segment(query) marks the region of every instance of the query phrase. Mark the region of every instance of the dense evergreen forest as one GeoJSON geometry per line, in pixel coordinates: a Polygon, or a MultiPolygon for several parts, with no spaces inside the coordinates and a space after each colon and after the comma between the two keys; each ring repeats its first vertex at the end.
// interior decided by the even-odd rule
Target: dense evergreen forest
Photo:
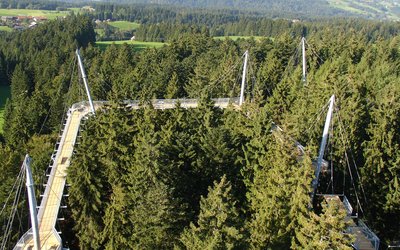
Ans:
{"type": "Polygon", "coordinates": [[[107,9],[107,16],[130,18],[130,16],[140,15],[144,9],[151,9],[157,8],[162,12],[166,11],[179,13],[179,15],[193,14],[194,10],[205,12],[214,12],[217,8],[219,12],[235,12],[240,15],[247,14],[259,15],[264,17],[273,18],[306,19],[306,20],[318,18],[337,17],[354,17],[378,20],[399,20],[400,9],[397,0],[322,0],[249,0],[245,1],[233,0],[168,0],[117,0],[88,1],[78,0],[0,0],[0,8],[20,9],[68,10],[66,8],[87,6],[89,4],[96,10],[102,10],[107,9]]]}
{"type": "MultiPolygon", "coordinates": [[[[311,162],[316,158],[325,114],[323,108],[331,95],[336,94],[337,102],[332,135],[325,158],[334,168],[333,183],[328,175],[322,177],[318,193],[345,193],[359,214],[382,240],[382,246],[400,238],[400,147],[400,86],[398,82],[400,69],[400,38],[397,33],[398,24],[349,20],[299,24],[296,32],[281,21],[268,21],[272,37],[259,40],[214,40],[207,29],[197,26],[172,38],[168,46],[138,52],[128,45],[119,46],[111,45],[104,52],[93,46],[95,37],[91,18],[87,16],[71,16],[64,20],[56,20],[22,32],[0,33],[0,79],[11,86],[11,98],[6,105],[6,120],[0,146],[0,205],[5,202],[17,175],[22,158],[27,151],[32,156],[36,183],[41,185],[65,111],[74,103],[85,99],[83,88],[78,76],[74,50],[81,47],[94,100],[110,100],[110,107],[85,121],[68,175],[68,209],[61,211],[66,219],[60,226],[64,242],[72,249],[321,249],[350,249],[353,237],[346,233],[345,212],[339,207],[322,203],[320,209],[310,210],[311,181],[314,173],[311,162]],[[222,110],[214,107],[210,98],[238,96],[242,56],[247,48],[250,52],[249,77],[245,104],[240,110],[233,107],[222,110]],[[201,104],[195,109],[154,110],[149,103],[152,98],[198,98],[201,104]],[[302,82],[299,48],[301,34],[307,34],[308,81],[302,82]],[[135,111],[125,108],[121,100],[139,99],[145,108],[135,111]],[[295,140],[307,147],[302,156],[295,147],[295,140]],[[284,132],[276,132],[277,124],[284,132]]],[[[20,221],[14,221],[11,246],[28,227],[27,212],[21,211],[20,221]]],[[[0,213],[1,227],[7,220],[8,213],[0,213]]],[[[20,208],[26,210],[26,204],[21,201],[20,208]]]]}
{"type": "MultiPolygon", "coordinates": [[[[384,23],[364,20],[350,21],[343,21],[337,13],[322,15],[324,9],[314,6],[308,10],[317,12],[306,15],[299,15],[300,12],[296,9],[295,14],[291,15],[273,10],[274,15],[265,14],[259,7],[255,10],[219,9],[190,9],[186,7],[177,7],[158,5],[154,5],[96,2],[91,4],[95,11],[86,13],[90,18],[101,20],[120,20],[136,22],[141,24],[135,33],[136,40],[142,41],[169,42],[180,37],[181,33],[190,33],[202,31],[212,36],[265,36],[274,37],[278,35],[284,30],[294,36],[306,35],[329,25],[334,29],[351,28],[369,35],[368,39],[374,39],[378,36],[386,38],[396,35],[399,29],[397,23],[384,23]],[[328,19],[320,19],[314,22],[320,15],[331,17],[328,19]]],[[[65,10],[69,7],[83,6],[81,4],[61,3],[49,1],[28,1],[0,0],[0,8],[23,8],[54,10],[65,10]]],[[[106,33],[113,33],[112,28],[103,23],[99,27],[105,29],[106,33]]],[[[111,37],[127,37],[122,35],[111,37]]],[[[288,3],[280,3],[284,6],[288,3]]]]}
{"type": "MultiPolygon", "coordinates": [[[[312,17],[324,17],[336,15],[351,16],[356,15],[330,6],[328,2],[324,0],[251,0],[245,2],[236,0],[225,0],[189,1],[161,0],[153,1],[135,0],[113,1],[106,0],[102,1],[91,1],[90,4],[96,9],[102,6],[111,6],[111,12],[117,11],[120,14],[136,13],[138,8],[147,8],[151,5],[161,9],[168,9],[173,12],[176,8],[193,11],[193,9],[202,8],[208,11],[212,9],[226,9],[246,11],[255,11],[260,12],[270,17],[281,17],[285,16],[298,17],[314,16],[312,17]]],[[[34,8],[55,9],[60,7],[73,6],[83,6],[88,4],[88,1],[76,0],[57,1],[51,0],[2,0],[0,3],[3,8],[34,8]]]]}

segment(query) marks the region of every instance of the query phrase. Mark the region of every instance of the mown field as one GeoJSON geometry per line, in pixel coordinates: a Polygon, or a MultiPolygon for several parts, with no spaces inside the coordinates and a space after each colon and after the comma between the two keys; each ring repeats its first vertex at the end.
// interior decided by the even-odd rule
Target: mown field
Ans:
{"type": "Polygon", "coordinates": [[[114,43],[116,45],[121,45],[125,43],[126,43],[133,46],[135,50],[142,50],[148,48],[159,48],[165,45],[166,45],[166,43],[156,42],[147,42],[135,41],[127,40],[124,40],[120,41],[102,41],[96,42],[96,47],[97,45],[100,49],[105,50],[107,46],[108,46],[114,43]]]}
{"type": "MultiPolygon", "coordinates": [[[[96,42],[96,46],[103,50],[105,50],[107,46],[108,46],[114,43],[116,45],[121,45],[125,43],[129,44],[134,46],[135,50],[142,50],[148,48],[159,48],[165,45],[167,45],[167,43],[157,42],[150,42],[136,41],[126,40],[122,40],[120,41],[100,41],[96,42]]],[[[235,41],[239,39],[254,39],[257,41],[261,41],[259,40],[263,39],[267,37],[259,36],[216,36],[218,37],[214,37],[214,39],[222,40],[227,39],[231,39],[235,41]]]]}
{"type": "Polygon", "coordinates": [[[3,131],[4,117],[4,107],[7,99],[10,95],[10,90],[9,86],[4,86],[0,85],[0,133],[4,132],[3,131]]]}
{"type": "Polygon", "coordinates": [[[112,26],[117,28],[122,31],[135,30],[140,26],[140,24],[135,22],[123,21],[115,21],[113,22],[108,22],[108,24],[112,26]]]}
{"type": "MultiPolygon", "coordinates": [[[[56,11],[42,10],[22,9],[0,9],[0,16],[43,16],[48,18],[49,19],[55,19],[60,16],[64,16],[68,15],[71,11],[56,11]]],[[[70,10],[73,11],[75,10],[70,10]]]]}

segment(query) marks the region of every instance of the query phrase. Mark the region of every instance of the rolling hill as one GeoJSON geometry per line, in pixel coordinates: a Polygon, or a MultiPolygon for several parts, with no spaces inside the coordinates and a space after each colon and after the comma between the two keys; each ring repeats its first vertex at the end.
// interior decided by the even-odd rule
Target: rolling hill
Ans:
{"type": "MultiPolygon", "coordinates": [[[[266,16],[274,18],[278,17],[283,18],[299,18],[338,17],[342,16],[359,17],[382,20],[400,20],[400,0],[242,0],[153,0],[106,0],[103,2],[121,4],[140,4],[163,5],[179,6],[189,8],[235,9],[240,10],[254,11],[262,13],[266,16]]],[[[83,2],[80,0],[63,0],[66,2],[83,2]]],[[[104,1],[91,0],[95,5],[104,1]]]]}

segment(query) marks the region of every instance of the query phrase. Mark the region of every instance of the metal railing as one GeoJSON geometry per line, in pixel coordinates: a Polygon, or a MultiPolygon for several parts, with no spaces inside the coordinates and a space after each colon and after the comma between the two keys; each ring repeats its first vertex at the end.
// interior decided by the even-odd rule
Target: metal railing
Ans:
{"type": "Polygon", "coordinates": [[[28,243],[33,242],[33,232],[31,227],[22,237],[21,237],[14,248],[14,250],[22,250],[25,246],[28,243]]]}
{"type": "MultiPolygon", "coordinates": [[[[31,228],[21,237],[13,249],[14,250],[24,250],[27,246],[27,244],[33,244],[33,235],[32,228],[31,228]]],[[[54,234],[54,232],[53,233],[57,238],[57,239],[60,243],[62,242],[61,237],[57,234],[59,233],[54,234]]],[[[62,244],[60,244],[55,250],[59,250],[63,249],[62,244]]],[[[52,230],[55,231],[54,229],[52,230]]],[[[45,243],[44,241],[43,243],[45,243]]]]}
{"type": "Polygon", "coordinates": [[[370,230],[368,226],[361,220],[359,220],[358,223],[359,228],[363,231],[362,232],[371,243],[376,250],[380,249],[379,248],[380,242],[380,240],[372,230],[370,230]]]}
{"type": "MultiPolygon", "coordinates": [[[[188,99],[182,98],[184,99],[155,99],[151,100],[151,103],[155,109],[170,109],[174,108],[178,105],[183,108],[192,108],[197,107],[198,103],[198,99],[188,99]]],[[[239,96],[234,98],[217,98],[211,99],[216,107],[225,108],[230,104],[239,105],[239,96]]],[[[124,100],[122,103],[134,109],[138,109],[142,107],[146,106],[146,104],[138,100],[124,100]]],[[[82,102],[79,102],[72,105],[70,110],[89,109],[89,104],[86,100],[82,102]]],[[[95,108],[99,108],[110,103],[107,101],[93,101],[95,108]]]]}
{"type": "Polygon", "coordinates": [[[348,200],[346,196],[343,196],[343,201],[342,201],[345,208],[347,212],[347,215],[350,216],[351,216],[353,212],[353,208],[348,200]]]}

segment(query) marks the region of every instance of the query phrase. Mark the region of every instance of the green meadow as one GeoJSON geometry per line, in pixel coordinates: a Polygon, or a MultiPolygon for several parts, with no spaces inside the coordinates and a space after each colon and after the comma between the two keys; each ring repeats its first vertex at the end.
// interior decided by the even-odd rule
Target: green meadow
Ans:
{"type": "Polygon", "coordinates": [[[119,45],[125,44],[125,43],[129,45],[133,45],[134,49],[137,50],[142,50],[148,48],[159,48],[165,45],[167,43],[155,42],[149,42],[135,41],[127,40],[124,40],[120,41],[102,41],[96,42],[96,47],[97,45],[100,49],[105,50],[107,46],[108,46],[114,43],[114,44],[118,46],[119,45]]]}
{"type": "Polygon", "coordinates": [[[12,30],[13,29],[7,26],[0,26],[0,31],[4,31],[11,32],[12,30]]]}
{"type": "Polygon", "coordinates": [[[0,16],[43,16],[49,19],[55,19],[60,16],[64,16],[68,15],[71,11],[54,11],[42,10],[22,9],[0,9],[0,16]]]}
{"type": "Polygon", "coordinates": [[[108,22],[109,25],[117,28],[122,31],[135,30],[140,26],[140,24],[135,22],[121,21],[116,21],[112,22],[108,22]]]}

